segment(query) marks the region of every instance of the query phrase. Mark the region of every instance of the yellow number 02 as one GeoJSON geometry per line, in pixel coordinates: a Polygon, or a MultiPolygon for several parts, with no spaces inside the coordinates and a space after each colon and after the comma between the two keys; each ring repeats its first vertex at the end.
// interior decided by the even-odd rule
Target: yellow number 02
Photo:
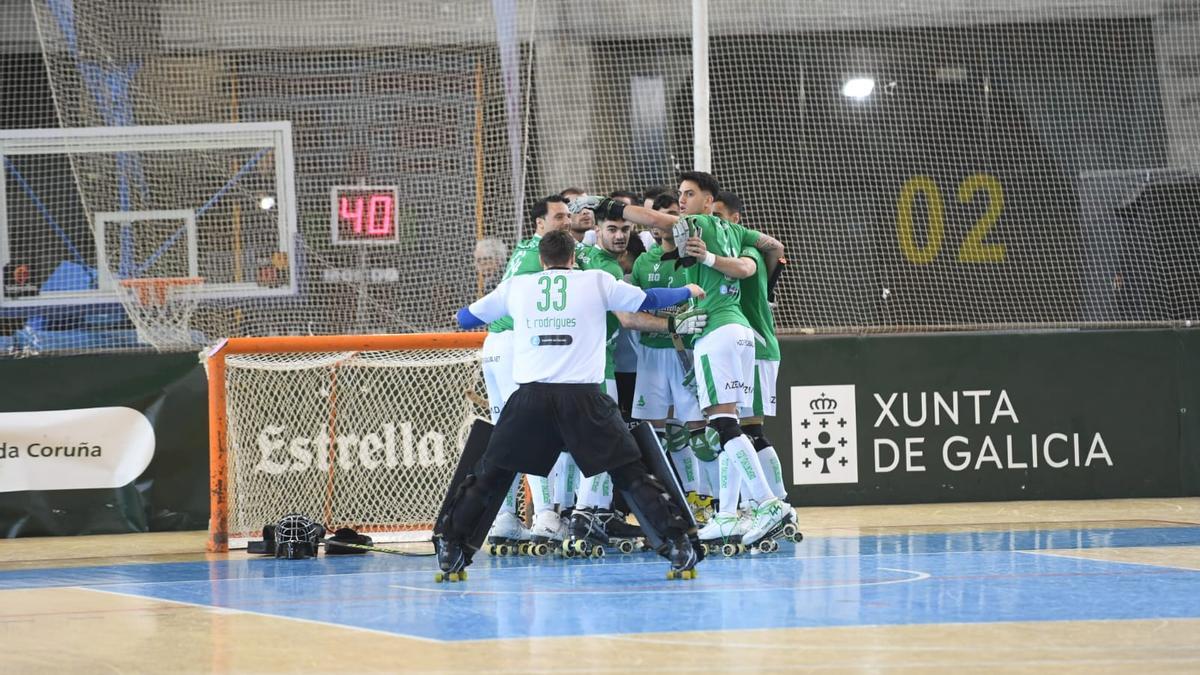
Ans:
{"type": "Polygon", "coordinates": [[[943,206],[941,195],[936,184],[933,180],[925,176],[916,176],[905,182],[900,193],[898,203],[898,239],[900,247],[907,259],[914,264],[924,265],[933,261],[939,253],[944,231],[943,206]],[[912,211],[916,192],[924,193],[927,206],[929,224],[925,247],[919,247],[915,241],[912,211]]]}
{"type": "MultiPolygon", "coordinates": [[[[899,246],[907,259],[913,264],[924,265],[933,261],[939,253],[944,233],[944,206],[941,194],[935,182],[927,176],[915,176],[903,184],[898,200],[898,214],[897,233],[899,246]],[[918,246],[915,238],[912,210],[917,193],[923,193],[928,211],[928,229],[925,247],[918,246]]],[[[957,258],[959,262],[974,263],[999,263],[1005,261],[1006,247],[1003,243],[986,244],[983,240],[1000,217],[1003,207],[1003,192],[999,181],[993,176],[986,174],[972,174],[959,185],[957,196],[960,203],[970,203],[977,192],[986,191],[989,200],[986,212],[977,220],[960,247],[957,258]]]]}
{"type": "Polygon", "coordinates": [[[975,174],[966,178],[960,185],[958,191],[958,200],[962,203],[967,203],[973,200],[975,193],[983,190],[987,192],[989,200],[987,210],[971,230],[960,248],[958,258],[959,262],[976,263],[996,263],[1005,261],[1006,246],[1002,243],[984,244],[983,240],[1000,216],[1003,206],[1003,192],[999,181],[993,176],[985,174],[975,174]]]}

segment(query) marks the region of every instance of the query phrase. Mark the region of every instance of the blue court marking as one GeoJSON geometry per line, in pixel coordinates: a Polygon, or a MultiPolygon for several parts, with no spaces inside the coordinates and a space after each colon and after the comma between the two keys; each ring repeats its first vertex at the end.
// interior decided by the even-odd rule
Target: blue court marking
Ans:
{"type": "Polygon", "coordinates": [[[465,584],[433,584],[434,559],[371,555],[295,561],[260,559],[1,572],[0,589],[73,586],[447,641],[503,638],[796,627],[1174,618],[1200,618],[1200,572],[1159,566],[1033,555],[1025,552],[1112,547],[1200,545],[1200,527],[1128,528],[905,535],[812,539],[778,554],[713,560],[700,565],[700,578],[686,582],[665,580],[666,562],[650,554],[610,557],[598,562],[479,557],[465,584]]]}

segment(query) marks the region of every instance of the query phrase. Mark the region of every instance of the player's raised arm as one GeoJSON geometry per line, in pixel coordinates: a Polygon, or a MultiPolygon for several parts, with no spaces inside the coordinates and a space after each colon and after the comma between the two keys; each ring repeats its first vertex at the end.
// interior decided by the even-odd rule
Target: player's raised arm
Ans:
{"type": "Polygon", "coordinates": [[[568,208],[570,213],[574,214],[584,210],[594,211],[597,221],[610,220],[625,220],[646,227],[653,227],[669,231],[679,216],[634,205],[627,205],[622,202],[603,197],[584,195],[572,200],[568,208]]]}
{"type": "Polygon", "coordinates": [[[507,302],[508,291],[511,285],[511,279],[506,279],[492,291],[468,306],[460,309],[456,314],[456,320],[461,328],[466,329],[476,328],[508,315],[507,302]]]}
{"type": "Polygon", "coordinates": [[[753,276],[757,270],[757,265],[754,260],[748,258],[719,256],[708,250],[707,246],[701,237],[688,237],[684,251],[687,256],[693,257],[705,265],[732,278],[741,279],[753,276]]]}
{"type": "Polygon", "coordinates": [[[766,267],[766,271],[769,277],[774,277],[779,262],[782,258],[784,251],[784,246],[780,241],[760,231],[746,228],[742,221],[742,215],[743,207],[741,199],[734,193],[727,191],[719,191],[714,200],[713,207],[713,214],[730,223],[737,225],[742,228],[741,243],[743,247],[752,246],[761,252],[766,267]]]}
{"type": "Polygon", "coordinates": [[[762,232],[758,232],[758,237],[753,244],[759,251],[762,255],[766,266],[768,275],[773,275],[779,263],[783,256],[785,248],[782,242],[762,232]]]}

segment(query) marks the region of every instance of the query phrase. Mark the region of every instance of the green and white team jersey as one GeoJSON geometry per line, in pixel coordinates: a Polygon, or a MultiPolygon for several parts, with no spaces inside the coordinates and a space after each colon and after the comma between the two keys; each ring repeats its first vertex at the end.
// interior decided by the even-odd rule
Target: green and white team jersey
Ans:
{"type": "Polygon", "coordinates": [[[742,248],[740,256],[751,258],[756,262],[757,272],[751,277],[741,280],[741,308],[755,335],[755,360],[779,361],[781,357],[775,330],[772,311],[768,299],[768,275],[765,261],[759,251],[753,245],[742,248]]]}
{"type": "MultiPolygon", "coordinates": [[[[542,236],[536,235],[517,244],[507,264],[501,281],[506,280],[513,276],[538,273],[542,271],[538,248],[542,236]]],[[[514,329],[511,317],[504,317],[489,324],[488,331],[492,333],[498,333],[514,329]]]]}
{"type": "MultiPolygon", "coordinates": [[[[741,309],[739,281],[701,263],[697,263],[684,269],[683,283],[696,283],[706,292],[705,299],[692,299],[692,307],[707,311],[707,325],[698,339],[727,324],[750,325],[741,309]]],[[[693,236],[697,236],[705,242],[708,251],[718,256],[738,258],[743,248],[755,245],[760,233],[710,215],[690,215],[682,217],[689,225],[693,236]]]]}
{"type": "MultiPolygon", "coordinates": [[[[684,286],[683,275],[676,270],[676,259],[663,260],[664,251],[661,245],[656,244],[640,256],[634,263],[631,275],[631,283],[643,289],[656,288],[671,288],[684,286]]],[[[670,333],[661,333],[641,332],[639,342],[644,346],[652,348],[674,348],[670,333]]]]}
{"type": "MultiPolygon", "coordinates": [[[[576,259],[580,270],[599,270],[609,273],[618,281],[624,281],[624,272],[615,256],[599,246],[576,246],[576,259]]],[[[610,311],[607,315],[607,326],[605,379],[611,379],[615,378],[615,350],[617,338],[621,327],[619,319],[610,311]]]]}

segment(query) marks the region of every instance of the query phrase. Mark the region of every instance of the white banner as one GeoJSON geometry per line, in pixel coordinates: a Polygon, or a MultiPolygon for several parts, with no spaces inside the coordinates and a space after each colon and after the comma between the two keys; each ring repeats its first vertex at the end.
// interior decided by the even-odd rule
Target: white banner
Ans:
{"type": "Polygon", "coordinates": [[[145,470],[154,455],[155,437],[152,425],[140,412],[123,406],[73,410],[0,413],[0,492],[77,489],[118,488],[128,484],[145,470]]]}
{"type": "Polygon", "coordinates": [[[854,483],[858,482],[857,414],[856,408],[855,385],[825,385],[821,386],[791,386],[793,441],[793,484],[800,485],[854,483]]]}

